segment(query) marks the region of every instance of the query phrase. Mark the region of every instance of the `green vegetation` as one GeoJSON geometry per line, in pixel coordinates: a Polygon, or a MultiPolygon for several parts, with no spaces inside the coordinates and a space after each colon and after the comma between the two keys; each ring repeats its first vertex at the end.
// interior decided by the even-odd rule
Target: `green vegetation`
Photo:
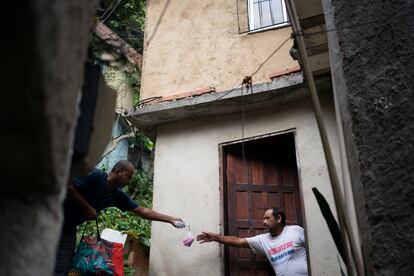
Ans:
{"type": "MultiPolygon", "coordinates": [[[[123,212],[116,208],[107,208],[99,213],[98,220],[99,230],[101,231],[105,228],[109,228],[120,231],[127,234],[131,237],[139,240],[141,244],[142,244],[150,248],[151,226],[149,221],[141,218],[130,212],[123,212]]],[[[131,198],[146,207],[152,207],[153,183],[152,176],[148,175],[147,173],[135,171],[132,179],[129,185],[123,189],[131,196],[131,198]]],[[[77,238],[78,242],[80,241],[83,231],[86,236],[96,236],[96,224],[92,221],[88,221],[79,226],[78,225],[77,238]]],[[[125,275],[133,275],[134,268],[127,265],[127,254],[124,257],[124,271],[125,275]]]]}
{"type": "MultiPolygon", "coordinates": [[[[143,50],[143,46],[146,0],[100,0],[97,9],[97,18],[139,53],[142,54],[143,50]]],[[[125,77],[120,78],[120,83],[115,82],[118,86],[127,85],[133,89],[134,95],[134,104],[138,103],[140,98],[140,77],[141,73],[139,67],[130,63],[125,57],[119,54],[114,47],[108,44],[104,41],[96,34],[92,34],[92,39],[90,45],[88,58],[91,63],[98,64],[107,69],[104,72],[106,78],[113,81],[117,74],[113,74],[114,70],[121,72],[125,77]],[[103,53],[112,55],[113,59],[104,58],[103,53]]],[[[150,222],[141,218],[134,214],[129,212],[123,212],[116,208],[109,208],[98,213],[98,220],[99,230],[101,231],[105,228],[109,228],[126,233],[131,237],[139,240],[141,244],[150,247],[151,227],[150,222]]],[[[146,207],[152,208],[152,196],[153,182],[152,175],[142,171],[135,171],[132,179],[129,185],[123,189],[131,196],[129,197],[146,207]]],[[[137,131],[134,139],[130,139],[130,143],[135,147],[145,150],[152,151],[154,146],[151,140],[142,133],[137,131]]],[[[87,236],[96,236],[96,224],[93,222],[86,222],[78,227],[77,237],[79,241],[83,232],[87,236]]],[[[133,268],[127,266],[127,256],[125,256],[124,264],[125,275],[132,275],[133,268]]],[[[104,171],[108,168],[102,168],[104,171]]]]}
{"type": "MultiPolygon", "coordinates": [[[[143,46],[146,0],[100,0],[97,10],[97,18],[123,39],[132,47],[142,54],[143,46]]],[[[150,223],[129,212],[122,212],[116,208],[109,208],[100,212],[98,220],[100,231],[104,228],[109,228],[121,231],[139,239],[142,244],[149,246],[150,232],[150,223]]],[[[140,71],[138,67],[128,63],[124,57],[115,56],[118,58],[117,62],[110,62],[102,60],[101,56],[103,52],[113,53],[110,46],[100,39],[97,35],[93,35],[90,47],[89,58],[95,63],[121,71],[125,74],[125,84],[131,86],[134,92],[134,102],[139,102],[140,86],[140,71]]],[[[146,207],[152,207],[152,177],[146,173],[136,171],[129,186],[124,189],[133,199],[139,202],[146,207]]],[[[153,143],[143,134],[138,131],[133,142],[134,146],[151,151],[153,148],[153,143]]],[[[85,235],[95,235],[96,231],[96,227],[94,223],[86,223],[85,235]]],[[[78,239],[85,228],[85,224],[78,227],[78,239]]],[[[106,77],[110,78],[111,70],[107,70],[109,75],[106,77]]]]}
{"type": "MultiPolygon", "coordinates": [[[[141,243],[147,246],[150,246],[151,229],[149,221],[141,218],[130,212],[123,212],[116,208],[107,208],[99,213],[98,218],[98,223],[100,231],[105,228],[109,228],[120,231],[140,240],[141,243]]],[[[152,206],[152,197],[153,181],[152,176],[148,175],[147,173],[135,171],[134,175],[129,185],[123,189],[130,195],[133,200],[137,201],[143,206],[151,208],[152,206]]],[[[85,235],[90,236],[96,235],[96,224],[92,222],[86,222],[78,227],[78,242],[80,239],[83,231],[85,230],[85,235]]]]}
{"type": "MultiPolygon", "coordinates": [[[[97,18],[139,53],[142,54],[143,48],[146,0],[100,0],[97,10],[97,18]]],[[[134,104],[138,103],[140,98],[140,86],[141,80],[140,78],[141,72],[138,66],[129,63],[125,57],[115,53],[113,46],[109,45],[95,34],[93,34],[89,53],[89,60],[94,63],[100,64],[103,66],[109,66],[121,71],[125,74],[125,82],[134,90],[134,104]],[[104,52],[113,54],[116,60],[106,60],[101,57],[104,52]]]]}
{"type": "Polygon", "coordinates": [[[154,148],[154,144],[146,135],[141,132],[138,132],[135,137],[134,146],[139,148],[146,149],[151,152],[154,148]]]}
{"type": "MultiPolygon", "coordinates": [[[[146,0],[100,0],[97,9],[97,18],[124,40],[132,47],[140,53],[142,53],[144,32],[146,0]]],[[[134,66],[127,61],[125,57],[115,56],[118,60],[111,62],[102,59],[102,53],[106,52],[114,54],[112,47],[100,39],[97,35],[93,35],[90,47],[89,56],[90,60],[105,67],[111,67],[111,70],[106,70],[109,80],[111,77],[111,71],[116,70],[122,71],[125,75],[125,84],[131,86],[134,92],[134,103],[139,102],[140,86],[140,71],[138,66],[134,66]]],[[[100,231],[104,228],[109,228],[121,231],[139,239],[142,244],[149,246],[150,232],[150,223],[129,212],[122,212],[116,208],[109,208],[100,212],[98,220],[100,231]]],[[[124,189],[133,199],[139,202],[146,207],[152,207],[152,177],[146,173],[136,171],[129,186],[124,189]]],[[[134,147],[152,151],[153,147],[153,143],[144,134],[137,132],[133,141],[134,147]]],[[[94,222],[86,225],[85,235],[95,235],[96,231],[94,222]]],[[[85,224],[78,227],[78,239],[85,226],[85,224]]]]}
{"type": "Polygon", "coordinates": [[[112,30],[128,43],[131,46],[140,53],[142,53],[143,49],[144,26],[145,22],[145,16],[146,0],[101,0],[98,7],[97,12],[98,18],[112,30]]]}

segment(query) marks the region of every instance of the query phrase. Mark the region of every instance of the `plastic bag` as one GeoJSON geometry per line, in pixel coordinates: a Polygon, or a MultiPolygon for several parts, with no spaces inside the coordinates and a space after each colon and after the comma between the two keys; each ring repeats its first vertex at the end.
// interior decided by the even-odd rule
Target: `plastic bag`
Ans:
{"type": "Polygon", "coordinates": [[[191,233],[190,228],[190,226],[187,222],[188,232],[184,240],[182,241],[185,246],[190,247],[194,241],[194,239],[191,233]]]}
{"type": "Polygon", "coordinates": [[[79,273],[82,275],[104,275],[123,276],[123,244],[104,240],[105,239],[100,239],[99,230],[97,230],[97,237],[85,237],[82,235],[81,241],[78,246],[74,257],[72,260],[72,269],[79,273]]]}
{"type": "Polygon", "coordinates": [[[123,276],[123,245],[120,243],[115,243],[104,240],[97,241],[94,237],[84,237],[77,248],[76,253],[72,261],[72,268],[74,269],[82,275],[106,275],[123,276]]]}

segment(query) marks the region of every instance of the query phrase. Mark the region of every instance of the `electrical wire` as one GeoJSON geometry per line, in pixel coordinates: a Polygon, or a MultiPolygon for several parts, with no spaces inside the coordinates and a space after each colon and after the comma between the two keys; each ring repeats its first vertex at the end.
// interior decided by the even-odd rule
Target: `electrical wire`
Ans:
{"type": "Polygon", "coordinates": [[[265,59],[258,67],[250,76],[251,77],[252,77],[257,73],[258,73],[260,69],[261,69],[263,65],[269,61],[271,57],[279,51],[291,38],[292,37],[288,37],[265,59]]]}
{"type": "MultiPolygon", "coordinates": [[[[349,29],[352,29],[356,27],[373,24],[381,22],[388,21],[401,17],[401,16],[412,15],[414,7],[411,6],[407,8],[403,8],[405,9],[403,10],[408,12],[398,13],[394,13],[391,17],[384,19],[385,18],[380,18],[371,20],[364,22],[352,24],[349,25],[344,27],[318,31],[312,32],[307,32],[302,30],[302,32],[294,33],[294,35],[310,36],[320,34],[349,29]]],[[[268,29],[272,27],[273,26],[272,25],[260,29],[250,30],[239,32],[239,34],[254,33],[258,32],[274,30],[275,29],[268,29]]],[[[326,16],[333,13],[333,10],[328,12],[321,13],[325,16],[326,16]]],[[[240,30],[240,23],[238,18],[238,26],[239,30],[240,30]]],[[[290,23],[290,21],[286,21],[288,22],[283,22],[286,23],[290,23]]]]}
{"type": "MultiPolygon", "coordinates": [[[[252,77],[258,73],[264,64],[268,62],[274,54],[275,54],[283,47],[285,43],[291,39],[291,37],[288,37],[264,60],[250,76],[252,77]]],[[[156,26],[154,30],[149,39],[149,42],[153,38],[158,29],[158,27],[168,7],[170,0],[166,4],[159,18],[158,18],[156,26]]],[[[341,30],[338,28],[337,28],[327,30],[308,33],[301,32],[297,33],[293,33],[293,36],[298,36],[300,35],[307,36],[341,30]]],[[[364,23],[353,24],[347,27],[342,28],[344,29],[353,28],[359,26],[367,24],[371,24],[376,22],[383,21],[382,19],[378,19],[374,20],[368,21],[364,23]]],[[[231,89],[225,93],[213,100],[218,101],[234,91],[237,87],[238,89],[242,85],[238,84],[231,89]]],[[[135,107],[139,106],[153,99],[158,99],[162,97],[152,97],[150,98],[144,99],[135,104],[135,107]]],[[[118,0],[116,6],[122,1],[118,0]]],[[[113,6],[115,1],[110,4],[113,6]]],[[[411,15],[411,10],[410,13],[406,13],[411,15]]]]}
{"type": "MultiPolygon", "coordinates": [[[[406,12],[398,14],[399,13],[394,13],[394,15],[386,19],[382,18],[375,19],[364,22],[352,24],[340,28],[336,28],[318,31],[312,32],[307,32],[302,30],[301,32],[293,32],[294,37],[295,36],[310,36],[325,33],[333,32],[350,29],[353,29],[360,26],[363,26],[372,24],[386,21],[390,21],[394,19],[398,16],[399,19],[401,16],[412,15],[414,7],[413,8],[412,6],[407,9],[403,10],[408,12],[406,12]]],[[[324,13],[324,17],[325,16],[331,12],[327,13],[324,13]]]]}
{"type": "MultiPolygon", "coordinates": [[[[259,72],[263,65],[269,61],[273,55],[277,53],[283,46],[285,44],[293,37],[288,37],[264,60],[250,76],[251,77],[252,77],[259,72]]],[[[293,36],[302,35],[304,36],[318,34],[341,30],[338,28],[334,28],[336,29],[333,29],[321,31],[309,33],[292,33],[293,36]]],[[[354,28],[354,27],[363,25],[370,24],[377,22],[384,21],[383,19],[378,19],[374,20],[368,21],[364,23],[353,24],[347,27],[345,27],[342,29],[354,28]]],[[[240,87],[240,85],[238,85],[233,88],[224,94],[214,100],[219,100],[232,92],[235,88],[240,87]]],[[[409,12],[402,14],[398,15],[400,16],[407,15],[411,15],[413,10],[409,10],[409,12]]],[[[324,13],[324,15],[329,14],[330,12],[328,13],[324,13]]],[[[253,94],[253,90],[251,89],[251,90],[253,94]]]]}
{"type": "Polygon", "coordinates": [[[162,19],[164,16],[169,5],[171,1],[172,0],[167,0],[167,1],[158,19],[154,29],[152,33],[149,37],[147,41],[148,45],[149,44],[157,32],[162,19]]]}
{"type": "Polygon", "coordinates": [[[116,6],[119,5],[119,4],[121,0],[115,0],[110,3],[110,4],[107,8],[103,8],[102,9],[101,4],[103,1],[100,1],[97,8],[98,11],[102,11],[104,13],[100,16],[99,17],[100,19],[104,18],[107,14],[108,12],[111,13],[116,6]]]}
{"type": "Polygon", "coordinates": [[[101,19],[102,23],[105,23],[106,20],[110,18],[111,15],[116,9],[121,2],[121,0],[118,0],[116,4],[109,13],[106,17],[107,18],[104,18],[105,14],[103,15],[101,19]]]}
{"type": "MultiPolygon", "coordinates": [[[[266,64],[291,38],[291,36],[289,36],[275,48],[272,52],[264,61],[259,64],[252,74],[244,78],[251,78],[258,73],[265,63],[266,64]]],[[[216,102],[213,106],[227,105],[224,103],[217,102],[231,93],[236,89],[241,87],[242,89],[243,87],[243,80],[241,83],[236,85],[232,88],[221,95],[213,99],[212,102],[216,102]]],[[[206,110],[211,108],[211,106],[209,107],[200,107],[194,110],[193,114],[196,115],[206,110]]],[[[153,98],[144,99],[136,104],[135,106],[138,107],[149,100],[154,99],[159,99],[159,97],[151,97],[153,98]]],[[[145,122],[151,122],[151,120],[150,120],[139,118],[136,119],[145,122]]],[[[251,90],[251,93],[253,93],[253,86],[251,85],[249,89],[251,90]]],[[[242,99],[245,95],[243,95],[243,91],[241,91],[241,95],[242,99]]],[[[267,100],[263,100],[263,102],[269,101],[267,100]]],[[[131,116],[132,111],[129,113],[131,116]]]]}
{"type": "Polygon", "coordinates": [[[114,5],[115,1],[112,1],[110,5],[108,6],[110,7],[104,8],[106,7],[101,7],[101,3],[105,2],[102,0],[98,2],[97,9],[98,11],[102,11],[105,12],[113,8],[111,7],[114,5]]]}
{"type": "MultiPolygon", "coordinates": [[[[242,155],[243,165],[246,182],[248,183],[249,181],[248,171],[246,163],[245,144],[244,134],[245,126],[245,104],[243,94],[243,87],[242,85],[241,92],[241,103],[242,107],[241,114],[241,139],[242,155]]],[[[248,87],[245,88],[248,90],[248,87]]]]}
{"type": "MultiPolygon", "coordinates": [[[[282,48],[285,43],[291,39],[291,37],[288,37],[266,58],[250,76],[251,77],[258,73],[264,64],[268,62],[274,54],[275,54],[282,48]]],[[[168,0],[165,5],[162,12],[159,17],[153,32],[150,36],[147,43],[149,43],[153,38],[158,30],[159,24],[160,26],[161,21],[164,16],[169,5],[171,0],[168,0]]],[[[215,99],[215,101],[219,100],[226,96],[232,92],[241,85],[237,85],[222,95],[215,99]]],[[[140,101],[134,105],[134,109],[148,101],[150,100],[148,99],[142,99],[144,100],[140,101]]],[[[111,13],[112,13],[114,9],[118,6],[121,1],[122,0],[118,0],[116,6],[112,9],[111,13]]],[[[153,97],[150,99],[157,99],[160,97],[153,97]]],[[[111,4],[112,5],[113,1],[111,4]]]]}
{"type": "MultiPolygon", "coordinates": [[[[255,71],[250,75],[248,76],[252,77],[256,74],[257,74],[264,64],[268,62],[272,56],[278,52],[283,46],[288,41],[292,38],[290,37],[288,37],[261,63],[259,65],[255,71]]],[[[239,84],[235,86],[228,91],[221,95],[215,99],[213,100],[215,101],[219,100],[223,98],[232,92],[236,89],[241,87],[242,85],[243,84],[239,84]]],[[[160,97],[151,97],[153,98],[148,98],[148,99],[157,98],[162,98],[160,97]]],[[[140,101],[137,105],[138,106],[140,105],[140,101]]],[[[145,100],[144,98],[143,102],[147,100],[146,98],[145,100]]]]}

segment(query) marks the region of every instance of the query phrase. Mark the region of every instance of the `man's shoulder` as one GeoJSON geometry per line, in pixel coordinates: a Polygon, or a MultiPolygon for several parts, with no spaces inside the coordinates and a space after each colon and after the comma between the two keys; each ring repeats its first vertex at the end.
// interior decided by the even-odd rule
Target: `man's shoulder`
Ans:
{"type": "Polygon", "coordinates": [[[94,170],[90,172],[89,176],[90,180],[96,182],[101,183],[106,182],[108,175],[107,173],[99,169],[94,169],[94,170]]]}
{"type": "Polygon", "coordinates": [[[96,168],[94,169],[89,173],[90,175],[103,176],[107,176],[107,173],[102,170],[96,168]]]}
{"type": "Polygon", "coordinates": [[[113,191],[113,194],[118,200],[123,201],[128,201],[132,200],[131,198],[126,192],[119,188],[115,188],[113,191]]]}
{"type": "Polygon", "coordinates": [[[303,235],[304,231],[304,230],[301,226],[297,225],[287,225],[286,227],[285,225],[286,231],[285,233],[289,235],[293,234],[296,235],[303,235]]]}
{"type": "Polygon", "coordinates": [[[263,240],[268,240],[272,238],[273,237],[269,234],[271,233],[263,233],[247,238],[249,241],[249,239],[252,240],[250,239],[263,240]]]}
{"type": "Polygon", "coordinates": [[[285,227],[292,230],[303,230],[303,227],[302,227],[298,225],[286,225],[285,227]]]}
{"type": "Polygon", "coordinates": [[[85,179],[86,180],[93,181],[102,179],[106,179],[107,175],[108,174],[103,171],[95,168],[96,169],[94,169],[85,175],[84,175],[80,177],[76,179],[79,180],[85,179]]]}
{"type": "Polygon", "coordinates": [[[82,176],[75,179],[74,179],[73,183],[76,188],[86,188],[90,186],[91,185],[95,186],[106,181],[107,175],[106,173],[101,170],[97,169],[94,169],[87,174],[82,176]]]}

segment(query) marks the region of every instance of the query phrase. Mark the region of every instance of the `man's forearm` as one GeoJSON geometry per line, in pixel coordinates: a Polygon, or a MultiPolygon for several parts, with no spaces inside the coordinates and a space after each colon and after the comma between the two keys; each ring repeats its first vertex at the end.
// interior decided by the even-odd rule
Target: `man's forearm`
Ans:
{"type": "Polygon", "coordinates": [[[238,247],[248,247],[248,244],[246,239],[233,236],[226,236],[218,234],[216,235],[215,241],[226,245],[238,247]]]}
{"type": "Polygon", "coordinates": [[[159,213],[151,209],[140,206],[133,210],[133,212],[134,212],[143,218],[153,221],[159,221],[163,222],[172,223],[175,218],[164,214],[159,213]]]}
{"type": "Polygon", "coordinates": [[[214,241],[225,245],[239,247],[249,247],[249,244],[246,238],[242,238],[234,236],[226,236],[211,232],[208,232],[202,231],[202,233],[198,235],[197,236],[197,240],[201,243],[211,242],[214,241]]]}

